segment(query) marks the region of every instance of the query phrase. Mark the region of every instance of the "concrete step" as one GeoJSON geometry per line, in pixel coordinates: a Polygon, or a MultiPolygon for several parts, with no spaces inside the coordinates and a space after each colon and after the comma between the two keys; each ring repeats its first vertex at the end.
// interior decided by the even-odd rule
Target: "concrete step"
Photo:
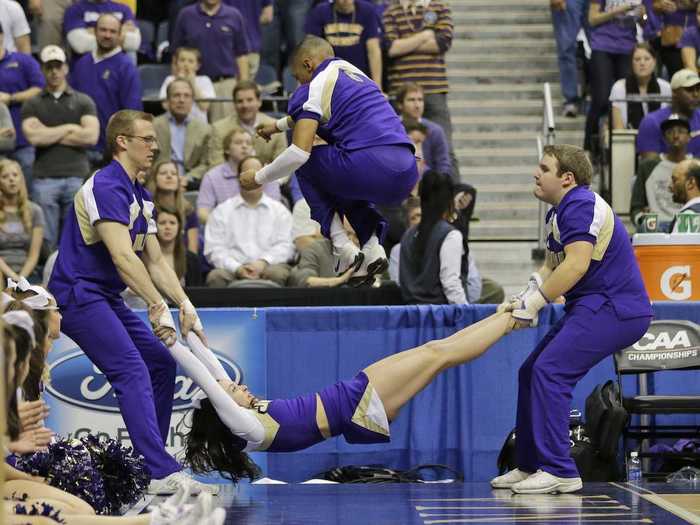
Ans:
{"type": "Polygon", "coordinates": [[[529,38],[505,38],[500,40],[488,39],[462,39],[454,40],[451,48],[446,57],[449,63],[453,54],[458,53],[465,53],[480,54],[496,52],[503,53],[529,53],[533,56],[543,52],[550,53],[556,53],[556,45],[553,39],[529,38]]]}
{"type": "Polygon", "coordinates": [[[557,63],[556,55],[550,52],[534,54],[531,56],[524,56],[516,54],[485,54],[487,55],[461,53],[450,57],[447,62],[447,67],[457,67],[477,70],[487,68],[511,68],[520,70],[522,75],[526,77],[529,70],[555,67],[557,63]]]}
{"type": "Polygon", "coordinates": [[[454,31],[454,38],[475,39],[503,39],[528,37],[532,38],[553,39],[553,28],[551,23],[514,24],[495,24],[455,26],[454,31]]]}
{"type": "Polygon", "coordinates": [[[551,24],[551,16],[549,10],[542,10],[529,8],[511,9],[504,10],[501,6],[497,6],[489,9],[473,9],[453,10],[452,15],[453,23],[455,27],[463,25],[477,25],[520,24],[551,24]]]}
{"type": "Polygon", "coordinates": [[[491,1],[487,0],[453,0],[449,3],[453,11],[457,11],[461,8],[475,9],[484,8],[489,8],[495,5],[506,7],[509,9],[517,9],[529,7],[532,8],[549,8],[549,0],[499,0],[497,4],[495,4],[491,1]]]}
{"type": "MultiPolygon", "coordinates": [[[[487,132],[506,131],[521,131],[529,129],[535,134],[540,132],[542,128],[542,115],[536,115],[452,115],[452,123],[455,131],[461,131],[478,132],[483,131],[487,132]]],[[[558,118],[554,117],[557,131],[577,131],[583,129],[585,121],[582,116],[574,119],[558,118]]]]}
{"type": "MultiPolygon", "coordinates": [[[[471,152],[483,148],[506,147],[529,148],[534,152],[537,143],[536,138],[536,133],[530,132],[504,132],[507,133],[516,133],[517,135],[510,139],[494,138],[483,137],[471,139],[466,139],[462,138],[456,139],[453,134],[453,145],[457,153],[467,155],[471,152]]],[[[583,144],[584,132],[568,132],[557,135],[557,142],[563,144],[574,144],[579,145],[583,144]]],[[[492,134],[492,132],[486,132],[481,134],[477,132],[472,134],[475,136],[492,134]]],[[[502,133],[493,133],[493,135],[499,135],[502,133]]]]}
{"type": "MultiPolygon", "coordinates": [[[[543,103],[543,84],[535,83],[529,84],[495,83],[476,84],[457,82],[453,82],[450,86],[450,100],[457,99],[465,100],[474,99],[492,98],[505,99],[531,99],[543,103]]],[[[554,101],[562,101],[560,86],[558,82],[549,84],[554,101]]]]}
{"type": "MultiPolygon", "coordinates": [[[[537,219],[531,220],[513,219],[505,220],[496,221],[488,220],[482,220],[473,223],[470,227],[470,240],[487,239],[517,239],[521,238],[536,239],[538,230],[538,223],[537,219]]],[[[528,280],[526,276],[525,282],[528,280]]]]}
{"type": "Polygon", "coordinates": [[[449,104],[450,112],[452,116],[468,115],[466,116],[489,115],[526,116],[528,115],[541,116],[543,112],[542,103],[536,100],[520,100],[484,99],[460,100],[450,99],[449,104]]]}
{"type": "Polygon", "coordinates": [[[450,83],[457,82],[486,84],[487,83],[498,83],[509,82],[515,84],[538,84],[546,82],[554,83],[559,81],[559,72],[555,63],[550,66],[539,66],[528,69],[525,75],[519,68],[507,68],[503,67],[491,68],[482,68],[474,69],[461,66],[456,66],[448,67],[447,73],[450,83]]]}

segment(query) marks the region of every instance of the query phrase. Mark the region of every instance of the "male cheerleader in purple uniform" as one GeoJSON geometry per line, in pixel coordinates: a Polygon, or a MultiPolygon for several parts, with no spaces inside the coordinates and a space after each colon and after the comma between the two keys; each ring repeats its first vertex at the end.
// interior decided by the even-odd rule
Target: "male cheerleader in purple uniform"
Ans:
{"type": "Polygon", "coordinates": [[[595,365],[615,352],[635,343],[645,334],[652,317],[652,310],[625,227],[606,202],[589,188],[593,170],[583,150],[573,145],[547,146],[535,174],[535,197],[553,206],[547,216],[547,255],[545,265],[531,277],[526,290],[498,309],[510,311],[521,327],[535,325],[540,308],[563,294],[566,300],[565,315],[544,337],[520,369],[516,432],[516,452],[517,468],[490,481],[493,488],[510,488],[517,493],[529,494],[578,491],[583,485],[575,463],[571,457],[568,422],[573,389],[580,379],[595,365]]]}
{"type": "Polygon", "coordinates": [[[281,118],[276,124],[260,127],[257,132],[265,138],[293,127],[293,144],[270,164],[256,172],[248,171],[240,175],[241,186],[252,190],[267,182],[289,176],[296,170],[301,190],[311,209],[311,217],[320,224],[323,235],[331,239],[341,272],[352,266],[356,268],[355,277],[366,276],[367,280],[386,269],[388,265],[385,252],[379,242],[387,225],[386,221],[376,209],[375,204],[396,204],[406,199],[418,180],[414,150],[400,120],[376,84],[360,70],[348,62],[335,58],[332,46],[322,38],[307,36],[297,48],[293,58],[293,72],[300,84],[288,103],[288,117],[281,118]],[[349,239],[342,225],[343,216],[347,218],[357,234],[361,247],[361,251],[349,239]],[[326,144],[313,146],[317,134],[326,144]]]}
{"type": "Polygon", "coordinates": [[[150,168],[157,145],[151,114],[123,109],[112,116],[106,130],[107,145],[113,156],[112,162],[89,178],[76,194],[73,204],[65,218],[57,259],[48,284],[58,303],[63,318],[62,331],[73,340],[105,375],[114,389],[123,419],[134,447],[143,456],[153,478],[148,492],[162,494],[174,493],[179,483],[188,482],[197,490],[217,491],[215,486],[198,483],[181,472],[182,467],[165,449],[174,398],[176,364],[165,345],[172,345],[176,339],[174,321],[159,289],[179,306],[181,331],[186,334],[191,330],[203,337],[202,325],[192,304],[184,292],[176,275],[162,256],[156,234],[156,219],[152,197],[136,180],[137,174],[150,168]],[[120,295],[127,285],[149,305],[149,319],[153,327],[153,332],[126,306],[120,295]]]}

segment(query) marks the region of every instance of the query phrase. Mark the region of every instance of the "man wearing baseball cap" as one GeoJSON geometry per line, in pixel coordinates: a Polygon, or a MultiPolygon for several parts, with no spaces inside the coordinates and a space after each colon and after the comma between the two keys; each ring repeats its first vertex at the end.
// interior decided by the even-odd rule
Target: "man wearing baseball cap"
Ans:
{"type": "Polygon", "coordinates": [[[700,112],[697,108],[700,103],[700,78],[696,72],[688,69],[683,69],[676,72],[671,79],[672,99],[670,107],[666,107],[647,114],[641,122],[637,138],[637,152],[642,160],[659,158],[660,154],[668,151],[661,126],[663,122],[667,120],[672,113],[688,121],[690,128],[690,141],[688,145],[688,152],[696,156],[700,156],[700,112]]]}
{"type": "Polygon", "coordinates": [[[45,237],[53,248],[57,244],[60,221],[90,170],[87,150],[96,144],[99,133],[99,125],[95,104],[88,96],[72,89],[66,82],[68,70],[64,49],[54,45],[43,47],[40,53],[41,66],[47,86],[38,94],[25,102],[21,110],[22,130],[30,143],[36,147],[36,159],[34,165],[34,187],[35,201],[43,210],[46,217],[45,237]]]}

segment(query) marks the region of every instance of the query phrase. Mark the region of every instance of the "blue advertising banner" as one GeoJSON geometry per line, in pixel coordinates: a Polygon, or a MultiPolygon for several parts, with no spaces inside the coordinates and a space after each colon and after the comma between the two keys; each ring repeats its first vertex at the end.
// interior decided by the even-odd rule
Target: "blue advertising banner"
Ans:
{"type": "MultiPolygon", "coordinates": [[[[88,434],[108,436],[131,447],[128,433],[121,416],[114,391],[100,370],[90,361],[70,338],[63,336],[55,342],[47,360],[50,371],[50,382],[46,386],[45,399],[51,410],[46,425],[62,437],[83,437],[88,434]]],[[[267,391],[265,311],[253,309],[198,309],[210,347],[231,377],[247,384],[254,394],[265,399],[267,391]]],[[[167,450],[175,455],[182,449],[183,430],[181,422],[191,406],[191,400],[200,390],[178,365],[170,431],[166,441],[167,450]]],[[[146,311],[138,311],[139,316],[148,324],[146,311]]],[[[264,467],[264,457],[255,457],[255,461],[264,467]]],[[[177,311],[173,311],[173,315],[177,320],[177,311]]]]}

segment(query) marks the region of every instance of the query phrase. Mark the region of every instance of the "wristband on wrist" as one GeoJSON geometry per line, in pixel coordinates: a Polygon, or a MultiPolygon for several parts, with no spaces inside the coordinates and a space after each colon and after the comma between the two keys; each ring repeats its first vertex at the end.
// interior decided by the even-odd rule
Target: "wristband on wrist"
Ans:
{"type": "Polygon", "coordinates": [[[276,121],[275,125],[278,130],[282,132],[289,130],[290,128],[287,116],[281,118],[276,121]]]}

